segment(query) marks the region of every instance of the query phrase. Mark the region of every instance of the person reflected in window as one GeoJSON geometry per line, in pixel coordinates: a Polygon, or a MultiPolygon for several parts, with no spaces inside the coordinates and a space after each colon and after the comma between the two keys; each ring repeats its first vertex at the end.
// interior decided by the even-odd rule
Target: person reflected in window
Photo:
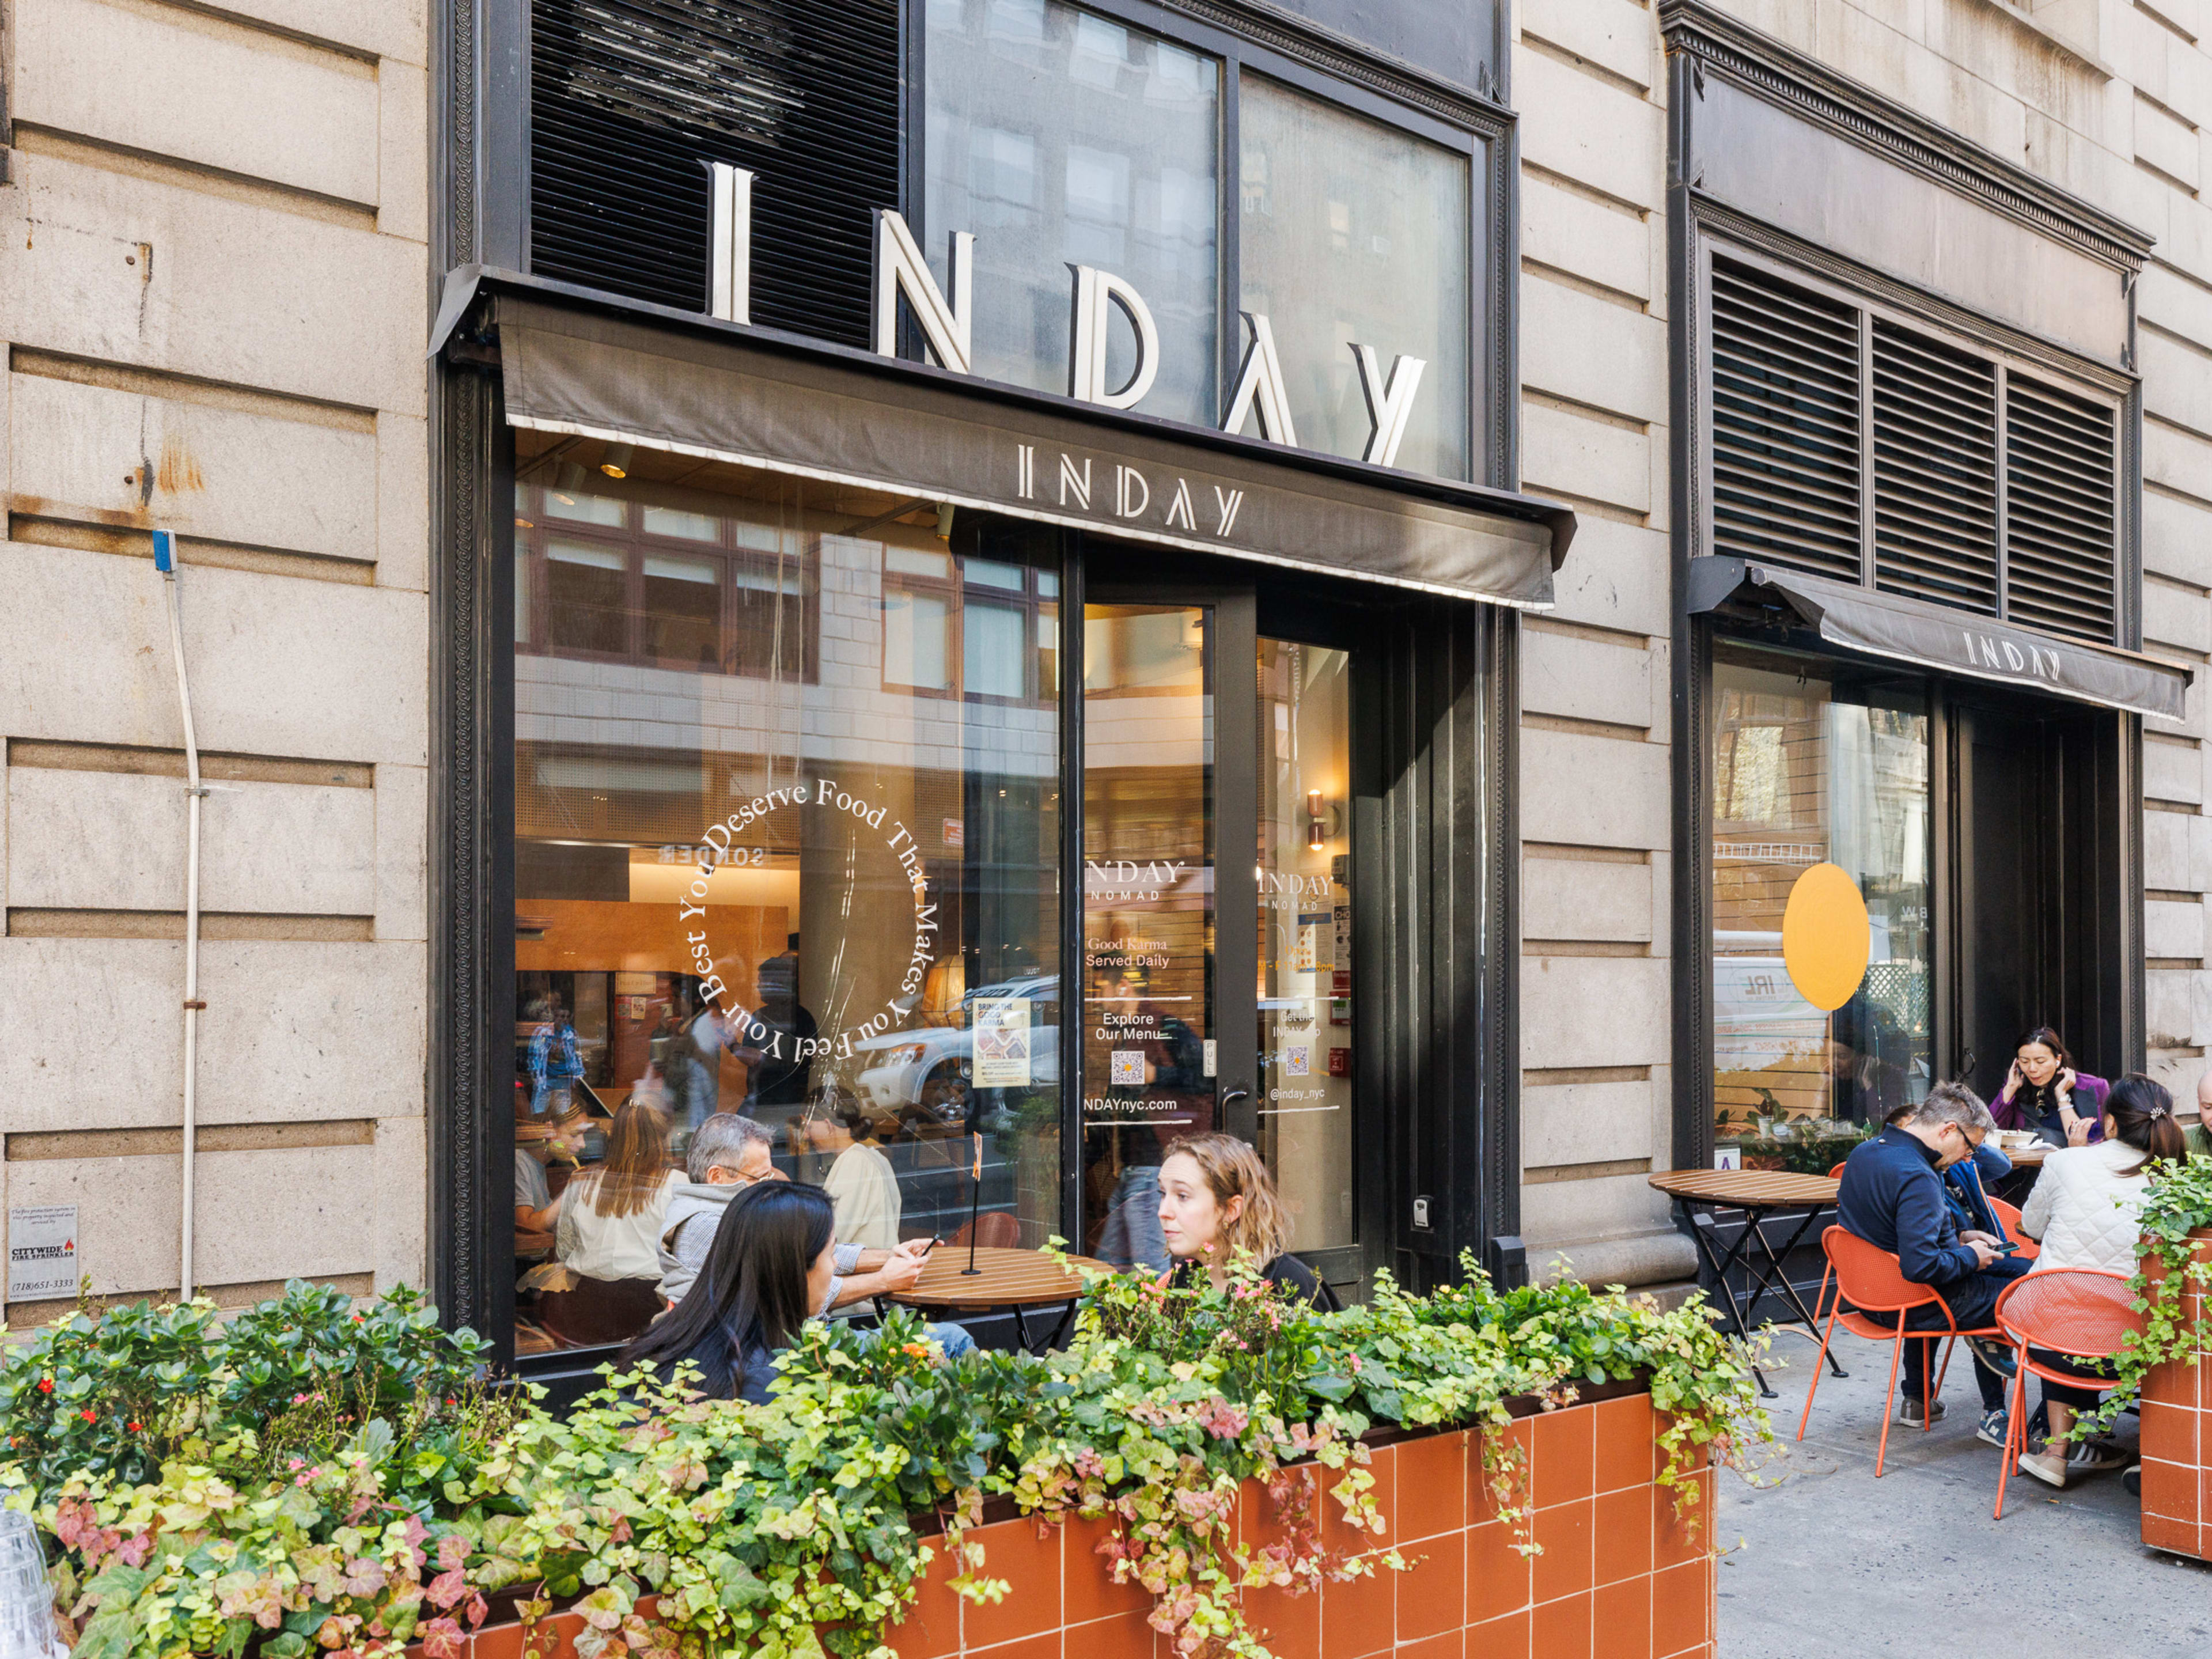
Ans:
{"type": "Polygon", "coordinates": [[[816,1150],[831,1155],[832,1161],[822,1184],[836,1206],[838,1241],[842,1244],[888,1251],[898,1244],[902,1202],[895,1170],[886,1155],[873,1143],[873,1123],[849,1091],[833,1087],[816,1103],[806,1121],[807,1133],[816,1150]]]}
{"type": "Polygon", "coordinates": [[[1100,1158],[1118,1157],[1120,1164],[1106,1206],[1106,1217],[1093,1253],[1115,1267],[1141,1267],[1158,1271],[1171,1265],[1160,1223],[1160,1168],[1163,1158],[1158,1131],[1149,1125],[1115,1126],[1098,1132],[1100,1158]]]}
{"type": "Polygon", "coordinates": [[[725,1046],[725,1035],[713,1007],[700,1001],[690,982],[680,982],[674,990],[664,1033],[657,1034],[654,1048],[659,1055],[672,1122],[678,1129],[691,1133],[719,1109],[720,1056],[725,1046]]]}
{"type": "Polygon", "coordinates": [[[668,1164],[668,1118],[656,1105],[630,1099],[617,1109],[604,1163],[579,1171],[560,1195],[555,1231],[557,1258],[576,1278],[566,1289],[548,1291],[541,1300],[541,1322],[565,1340],[586,1345],[617,1340],[635,1334],[660,1311],[659,1243],[667,1210],[682,1176],[668,1164]]]}
{"type": "Polygon", "coordinates": [[[1232,1258],[1249,1258],[1265,1280],[1290,1288],[1298,1297],[1323,1310],[1335,1310],[1338,1299],[1301,1260],[1287,1252],[1292,1224],[1263,1162],[1250,1145],[1227,1134],[1208,1133],[1179,1139],[1170,1146],[1159,1170],[1159,1225],[1177,1284],[1194,1284],[1201,1274],[1218,1290],[1227,1287],[1232,1258]]]}
{"type": "Polygon", "coordinates": [[[1991,1112],[2000,1128],[2035,1132],[2051,1145],[2081,1146],[2103,1139],[2103,1105],[2111,1086],[2106,1080],[2076,1070],[2058,1032],[2041,1024],[2021,1035],[2003,1088],[1991,1105],[1991,1112]]]}
{"type": "Polygon", "coordinates": [[[528,1048],[528,1066],[532,1081],[532,1115],[547,1121],[568,1115],[574,1086],[584,1071],[577,1034],[557,994],[548,993],[533,1002],[530,1016],[535,1025],[528,1048]]]}
{"type": "Polygon", "coordinates": [[[799,1000],[799,934],[790,934],[786,952],[761,963],[757,975],[760,1003],[749,1015],[734,1019],[727,1046],[747,1066],[751,1084],[746,1108],[802,1105],[808,1098],[812,1065],[811,1047],[818,1034],[817,1023],[799,1000]]]}

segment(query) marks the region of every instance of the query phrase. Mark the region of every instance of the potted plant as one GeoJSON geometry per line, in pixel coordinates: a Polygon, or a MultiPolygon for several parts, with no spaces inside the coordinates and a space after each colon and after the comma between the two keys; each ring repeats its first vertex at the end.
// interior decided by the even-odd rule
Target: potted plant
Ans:
{"type": "Polygon", "coordinates": [[[2212,1560],[2212,1510],[2206,1507],[2206,1468],[2212,1465],[2212,1321],[2207,1317],[2208,1288],[2212,1288],[2212,1158],[2193,1157],[2154,1176],[2142,1211],[2137,1272],[2132,1282],[2145,1322],[2144,1338],[2119,1356],[2118,1384],[2102,1410],[2077,1433],[2095,1432],[2128,1400],[2139,1395],[2142,1431],[2142,1535],[2144,1542],[2160,1549],[2212,1560]]]}

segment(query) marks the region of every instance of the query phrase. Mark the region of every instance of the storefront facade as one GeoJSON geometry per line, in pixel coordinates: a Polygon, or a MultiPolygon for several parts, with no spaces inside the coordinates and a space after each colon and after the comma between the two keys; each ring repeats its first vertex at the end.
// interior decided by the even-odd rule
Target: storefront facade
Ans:
{"type": "Polygon", "coordinates": [[[1176,1135],[1225,1128],[1261,1148],[1291,1205],[1299,1253],[1346,1287],[1384,1265],[1416,1281],[1447,1276],[1462,1249],[1515,1265],[1510,976],[1513,610],[1547,606],[1573,515],[1502,488],[1512,465],[1510,114],[1480,91],[1352,55],[1323,33],[1231,27],[1165,8],[972,3],[825,11],[759,85],[726,77],[742,19],[539,5],[523,40],[529,96],[483,110],[478,176],[515,181],[447,280],[440,315],[449,794],[434,805],[449,918],[433,1171],[439,1298],[541,1372],[574,1370],[638,1322],[573,1271],[599,1245],[532,1226],[538,1182],[623,1164],[640,1132],[676,1160],[711,1112],[751,1117],[787,1174],[829,1183],[862,1245],[961,1235],[1158,1267],[1158,1162],[1176,1135]]]}
{"type": "Polygon", "coordinates": [[[1675,506],[1675,1165],[1758,1162],[1820,1170],[1837,1158],[1821,1132],[1864,1129],[1949,1079],[1996,1097],[2025,1031],[2059,1030],[2081,1070],[2110,1077],[2144,1064],[2141,721],[2184,720],[2191,669],[2141,653],[2141,405],[2132,296],[2150,238],[1718,14],[1687,4],[1668,13],[1674,58],[1670,294],[1677,349],[1675,506]],[[1796,902],[1833,866],[1850,878],[1869,937],[1864,976],[1824,999],[1786,937],[1814,913],[1796,902]],[[1809,174],[1832,181],[1823,193],[1792,186],[1809,174]]]}

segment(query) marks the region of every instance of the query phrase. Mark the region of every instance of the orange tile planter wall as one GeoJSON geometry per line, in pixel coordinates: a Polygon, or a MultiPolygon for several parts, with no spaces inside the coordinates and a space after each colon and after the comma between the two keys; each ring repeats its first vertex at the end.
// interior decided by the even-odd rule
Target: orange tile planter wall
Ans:
{"type": "MultiPolygon", "coordinates": [[[[1686,1518],[1677,1518],[1672,1493],[1654,1481],[1664,1464],[1649,1395],[1642,1393],[1519,1419],[1513,1433],[1527,1455],[1538,1556],[1518,1553],[1485,1479],[1478,1437],[1468,1431],[1398,1438],[1373,1450],[1376,1504],[1411,1570],[1331,1584],[1301,1597],[1273,1589],[1248,1593],[1246,1615],[1278,1659],[1708,1659],[1713,1655],[1712,1471],[1700,1471],[1686,1518]]],[[[1097,1548],[1112,1523],[1079,1521],[1057,1526],[1016,1517],[969,1533],[987,1550],[986,1571],[1012,1587],[996,1605],[967,1604],[946,1586],[951,1566],[939,1550],[907,1620],[884,1633],[902,1659],[1173,1659],[1171,1646],[1150,1628],[1151,1597],[1135,1585],[1116,1586],[1097,1548]]],[[[471,1644],[469,1659],[519,1659],[518,1627],[486,1628],[471,1644]]],[[[1252,1538],[1271,1526],[1270,1502],[1259,1483],[1247,1482],[1242,1524],[1252,1538]]],[[[1334,1500],[1322,1498],[1324,1536],[1340,1549],[1375,1542],[1337,1525],[1334,1500]]],[[[554,1620],[561,1640],[545,1659],[572,1659],[580,1620],[569,1613],[554,1620]]]]}
{"type": "MultiPolygon", "coordinates": [[[[2172,1361],[2155,1368],[2146,1380],[2141,1405],[2142,1493],[2141,1536],[2151,1547],[2212,1560],[2212,1353],[2201,1353],[2195,1365],[2172,1361]]],[[[2212,1231],[2192,1235],[2198,1261],[2212,1259],[2212,1231]]],[[[2192,1290],[2185,1296],[2183,1316],[2192,1321],[2201,1315],[2203,1298],[2192,1290]]]]}
{"type": "MultiPolygon", "coordinates": [[[[1302,1597],[1272,1589],[1248,1594],[1246,1616],[1278,1659],[1657,1659],[1711,1655],[1715,1580],[1710,1540],[1711,1470],[1698,1475],[1694,1539],[1654,1478],[1662,1465],[1649,1395],[1641,1394],[1520,1419],[1514,1432],[1528,1455],[1539,1556],[1519,1554],[1486,1487],[1477,1437],[1466,1431],[1396,1440],[1373,1450],[1376,1504],[1412,1570],[1330,1584],[1302,1597]]],[[[1171,1649],[1146,1624],[1151,1599],[1135,1586],[1116,1587],[1097,1547],[1109,1523],[1081,1522],[1054,1528],[1018,1518],[970,1534],[987,1548],[988,1571],[1012,1586],[1005,1601],[988,1608],[963,1603],[945,1586],[945,1566],[935,1562],[915,1610],[886,1638],[905,1659],[1172,1659],[1171,1649]]],[[[1247,1483],[1243,1523],[1249,1534],[1267,1528],[1268,1500],[1258,1483],[1247,1483]]],[[[1323,1499],[1324,1537],[1340,1549],[1373,1541],[1336,1525],[1334,1501],[1323,1499]]]]}

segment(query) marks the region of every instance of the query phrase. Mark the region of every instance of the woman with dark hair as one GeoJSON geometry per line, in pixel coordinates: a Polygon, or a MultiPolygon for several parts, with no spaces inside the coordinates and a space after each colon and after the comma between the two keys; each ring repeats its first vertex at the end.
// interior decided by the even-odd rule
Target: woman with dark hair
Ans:
{"type": "MultiPolygon", "coordinates": [[[[2134,1272],[2142,1206],[2158,1166],[2180,1163],[2187,1154],[2168,1091],[2145,1075],[2132,1073],[2112,1085],[2104,1101],[2101,1142],[2064,1148],[2048,1156],[2022,1214],[2021,1230],[2041,1243],[2032,1272],[2066,1268],[2094,1268],[2128,1273],[2134,1272]]],[[[2106,1446],[2088,1442],[2069,1449],[2064,1440],[2075,1411],[2094,1408],[2101,1391],[2095,1386],[2073,1387],[2045,1382],[2043,1394],[2049,1417],[2049,1437],[2042,1452],[2021,1456],[2021,1471],[2062,1488],[2069,1475],[2117,1467],[2127,1460],[2106,1446]]],[[[2106,1380],[2106,1374],[2084,1368],[2065,1357],[2035,1349],[2037,1362],[2075,1373],[2088,1385],[2106,1380]]]]}
{"type": "Polygon", "coordinates": [[[829,1195],[815,1186],[763,1181],[732,1200],[689,1295],[624,1351],[623,1364],[649,1364],[672,1376],[676,1365],[688,1359],[699,1368],[701,1385],[711,1397],[766,1403],[778,1352],[793,1343],[806,1319],[826,1303],[834,1273],[835,1211],[829,1195]]]}
{"type": "Polygon", "coordinates": [[[2021,1036],[2002,1091],[1990,1104],[1990,1112],[2001,1129],[2037,1132],[2053,1145],[2079,1146],[2101,1140],[2103,1104],[2111,1085],[2105,1079],[2075,1071],[2063,1041],[2053,1028],[2039,1024],[2021,1036]]]}

